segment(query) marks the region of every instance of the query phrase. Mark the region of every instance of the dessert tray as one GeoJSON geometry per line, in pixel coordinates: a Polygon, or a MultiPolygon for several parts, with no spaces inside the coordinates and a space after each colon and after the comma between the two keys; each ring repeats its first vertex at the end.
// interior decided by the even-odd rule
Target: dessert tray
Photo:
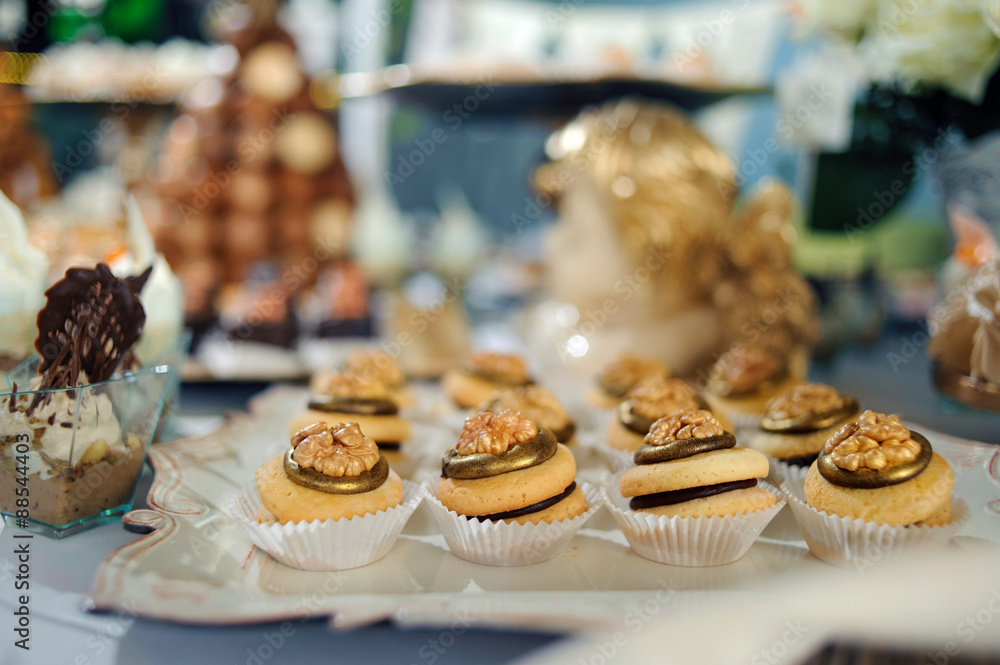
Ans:
{"type": "MultiPolygon", "coordinates": [[[[86,605],[90,611],[127,611],[148,618],[191,624],[243,624],[311,617],[329,617],[333,629],[351,629],[387,619],[401,626],[468,626],[553,631],[614,628],[644,612],[659,611],[668,595],[673,610],[726,596],[741,597],[763,593],[770,583],[794,570],[833,575],[858,575],[821,562],[809,553],[789,509],[784,507],[742,559],[730,564],[705,568],[684,568],[651,562],[633,553],[605,507],[600,509],[555,559],[531,566],[498,568],[470,563],[451,554],[424,504],[418,507],[387,557],[365,567],[337,572],[310,572],[289,568],[253,546],[240,524],[227,512],[230,499],[252,480],[255,468],[287,446],[287,419],[306,404],[306,389],[284,386],[271,388],[252,402],[248,412],[231,415],[217,431],[204,437],[153,446],[149,456],[156,473],[145,509],[131,511],[124,519],[126,528],[146,534],[112,553],[98,568],[86,605]]],[[[995,540],[1000,524],[1000,454],[995,447],[938,434],[918,427],[952,466],[956,475],[956,494],[967,502],[971,514],[951,548],[983,538],[995,540]]],[[[443,418],[444,398],[432,387],[422,385],[417,404],[431,405],[421,413],[436,413],[434,420],[415,420],[409,468],[396,467],[417,482],[440,474],[439,455],[455,442],[455,414],[443,418]]],[[[602,422],[593,413],[567,402],[581,426],[577,455],[580,479],[599,484],[609,471],[595,449],[602,422]]]]}

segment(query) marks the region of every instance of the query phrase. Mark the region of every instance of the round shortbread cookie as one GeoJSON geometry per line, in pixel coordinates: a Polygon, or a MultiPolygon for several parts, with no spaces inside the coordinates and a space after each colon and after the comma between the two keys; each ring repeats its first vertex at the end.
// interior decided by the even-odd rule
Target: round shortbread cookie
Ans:
{"type": "Polygon", "coordinates": [[[395,471],[390,470],[387,480],[378,488],[369,492],[354,494],[332,494],[305,487],[291,481],[283,470],[283,453],[273,458],[256,470],[256,483],[263,507],[282,523],[345,518],[377,512],[399,504],[402,499],[402,481],[395,471]]]}
{"type": "Polygon", "coordinates": [[[609,446],[616,449],[626,451],[633,452],[642,446],[644,441],[644,436],[630,430],[621,422],[619,418],[615,417],[610,419],[606,431],[606,440],[609,446]]]}
{"type": "Polygon", "coordinates": [[[704,517],[734,515],[752,512],[774,505],[777,501],[775,495],[760,487],[744,488],[708,497],[695,499],[675,504],[637,510],[634,512],[656,516],[677,517],[704,517]]]}
{"type": "Polygon", "coordinates": [[[950,497],[954,487],[954,474],[947,462],[937,453],[933,453],[931,462],[919,475],[902,483],[874,489],[860,489],[837,486],[827,481],[819,472],[816,462],[810,467],[805,479],[805,496],[807,504],[817,510],[855,519],[894,526],[912,524],[933,518],[939,520],[942,514],[935,515],[946,501],[950,504],[950,497]]]}
{"type": "Polygon", "coordinates": [[[816,454],[822,449],[828,439],[834,434],[849,420],[853,420],[857,416],[852,416],[820,430],[804,433],[778,433],[759,430],[750,439],[748,445],[777,459],[782,460],[816,454]]]}
{"type": "Polygon", "coordinates": [[[624,473],[620,479],[620,488],[623,497],[631,497],[749,479],[766,477],[769,470],[768,458],[759,451],[738,447],[726,449],[715,450],[684,458],[660,463],[635,466],[624,473]]]}
{"type": "Polygon", "coordinates": [[[517,518],[502,520],[506,523],[517,523],[521,524],[546,522],[550,523],[573,518],[582,514],[587,510],[586,498],[582,488],[578,486],[570,495],[552,506],[540,511],[534,512],[517,518]]]}
{"type": "Polygon", "coordinates": [[[556,454],[545,462],[528,468],[479,479],[463,479],[441,478],[438,488],[438,498],[444,506],[462,515],[486,515],[520,509],[550,498],[564,491],[575,480],[576,466],[572,453],[564,444],[558,444],[556,454]]]}
{"type": "Polygon", "coordinates": [[[325,422],[331,425],[356,422],[364,434],[372,439],[377,443],[384,442],[402,443],[410,439],[412,433],[410,422],[397,415],[385,415],[377,416],[363,415],[340,412],[328,412],[309,409],[293,417],[289,424],[289,435],[293,435],[302,429],[318,422],[325,422]]]}
{"type": "Polygon", "coordinates": [[[785,392],[801,382],[801,379],[790,375],[764,392],[744,396],[732,397],[721,397],[707,392],[703,395],[714,413],[729,413],[755,415],[764,415],[766,411],[766,405],[770,399],[785,392]]]}
{"type": "Polygon", "coordinates": [[[460,408],[469,409],[481,404],[490,398],[495,391],[508,386],[479,377],[462,371],[458,369],[451,369],[443,376],[441,384],[443,389],[460,408]]]}

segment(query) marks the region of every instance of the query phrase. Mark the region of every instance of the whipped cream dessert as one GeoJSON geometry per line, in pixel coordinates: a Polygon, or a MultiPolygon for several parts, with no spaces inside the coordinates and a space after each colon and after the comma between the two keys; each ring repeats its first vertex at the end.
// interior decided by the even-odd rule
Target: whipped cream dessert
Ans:
{"type": "Polygon", "coordinates": [[[63,279],[46,291],[46,305],[37,316],[38,336],[34,344],[41,357],[36,374],[25,387],[13,386],[13,392],[0,396],[0,510],[9,515],[26,510],[30,520],[58,528],[76,523],[81,519],[130,505],[145,454],[145,440],[124,429],[121,412],[135,396],[130,389],[118,389],[112,380],[127,361],[143,329],[145,314],[138,295],[150,273],[118,280],[104,263],[94,269],[70,268],[63,279]],[[27,487],[28,506],[24,505],[25,498],[16,491],[27,487]]]}
{"type": "Polygon", "coordinates": [[[177,342],[183,329],[184,317],[184,295],[182,282],[171,270],[163,254],[156,251],[153,238],[146,224],[136,199],[130,194],[127,204],[128,251],[111,263],[112,272],[119,277],[138,274],[150,266],[152,271],[142,290],[141,294],[146,315],[146,324],[135,350],[141,362],[146,362],[155,359],[177,342]]]}
{"type": "Polygon", "coordinates": [[[29,242],[26,225],[22,213],[16,205],[0,191],[0,237],[4,238],[0,246],[0,274],[4,287],[0,292],[0,358],[7,356],[7,370],[15,363],[31,354],[35,319],[38,311],[44,303],[44,292],[49,263],[44,253],[29,242]]]}

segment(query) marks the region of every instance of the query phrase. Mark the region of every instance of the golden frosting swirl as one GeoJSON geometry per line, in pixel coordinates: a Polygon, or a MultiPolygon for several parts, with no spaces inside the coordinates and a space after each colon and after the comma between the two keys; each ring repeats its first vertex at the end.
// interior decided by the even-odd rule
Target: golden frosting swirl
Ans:
{"type": "Polygon", "coordinates": [[[677,441],[692,439],[706,439],[723,435],[725,430],[710,411],[693,408],[685,408],[668,417],[659,419],[654,423],[645,437],[644,441],[645,445],[658,446],[664,445],[677,441]]]}
{"type": "Polygon", "coordinates": [[[824,446],[824,452],[837,467],[849,471],[868,469],[880,471],[890,467],[914,461],[921,452],[921,444],[912,438],[910,430],[901,424],[897,415],[888,416],[867,409],[857,419],[846,424],[831,437],[824,446]]]}
{"type": "Polygon", "coordinates": [[[626,399],[630,404],[630,410],[633,415],[652,421],[686,408],[698,408],[695,390],[679,379],[669,379],[662,376],[652,376],[639,381],[626,395],[626,399]]]}
{"type": "Polygon", "coordinates": [[[570,418],[557,396],[551,391],[541,386],[533,384],[514,388],[504,388],[494,392],[490,399],[482,406],[480,410],[498,413],[508,410],[519,412],[538,425],[555,432],[565,429],[570,424],[570,418]]]}
{"type": "Polygon", "coordinates": [[[379,454],[376,443],[362,433],[357,423],[340,424],[331,426],[321,421],[302,429],[291,437],[291,444],[294,449],[292,457],[300,467],[314,470],[329,477],[358,476],[374,467],[379,460],[379,454]]]}
{"type": "Polygon", "coordinates": [[[391,395],[387,385],[375,377],[347,370],[339,372],[332,373],[316,386],[316,392],[332,397],[345,398],[390,399],[391,395]]]}
{"type": "Polygon", "coordinates": [[[670,372],[663,362],[653,358],[642,358],[628,354],[626,354],[604,368],[598,378],[598,382],[602,389],[612,395],[620,397],[644,378],[655,376],[668,377],[670,372]]]}
{"type": "Polygon", "coordinates": [[[357,375],[379,381],[391,388],[397,388],[404,385],[406,381],[404,373],[394,357],[381,349],[358,349],[351,353],[345,362],[344,366],[347,371],[357,375]]]}
{"type": "Polygon", "coordinates": [[[772,351],[760,347],[738,346],[723,356],[712,368],[709,379],[709,388],[717,394],[738,394],[751,392],[770,380],[779,378],[786,370],[783,361],[772,351]]]}
{"type": "Polygon", "coordinates": [[[788,391],[770,400],[767,404],[767,416],[774,420],[795,419],[807,416],[818,416],[836,411],[844,407],[848,401],[834,388],[822,383],[800,383],[788,391]]]}
{"type": "Polygon", "coordinates": [[[502,378],[506,383],[517,384],[525,384],[531,381],[527,366],[523,358],[517,355],[492,352],[478,352],[471,355],[469,367],[473,372],[493,377],[502,378]]]}
{"type": "Polygon", "coordinates": [[[515,446],[533,439],[538,435],[538,429],[534,422],[519,412],[505,409],[499,413],[483,412],[471,416],[466,419],[462,432],[456,445],[456,450],[459,455],[469,455],[479,453],[487,453],[495,455],[502,455],[515,446]]]}

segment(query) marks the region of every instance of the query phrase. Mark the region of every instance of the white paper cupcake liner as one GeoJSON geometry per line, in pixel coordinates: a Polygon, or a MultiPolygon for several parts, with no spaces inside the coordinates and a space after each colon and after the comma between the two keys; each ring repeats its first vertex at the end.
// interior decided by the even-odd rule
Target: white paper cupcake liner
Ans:
{"type": "Polygon", "coordinates": [[[670,517],[645,514],[629,509],[629,499],[622,496],[619,486],[620,474],[615,474],[605,486],[605,497],[611,513],[634,551],[645,558],[670,565],[698,567],[722,565],[738,560],[746,553],[759,535],[786,503],[779,490],[764,481],[757,485],[775,495],[778,501],[770,507],[739,515],[704,517],[670,517]]]}
{"type": "Polygon", "coordinates": [[[778,487],[787,482],[791,485],[803,486],[805,478],[809,470],[809,466],[804,466],[792,465],[767,455],[770,467],[769,479],[772,479],[774,485],[778,487]]]}
{"type": "Polygon", "coordinates": [[[746,413],[733,410],[726,410],[725,414],[731,421],[735,430],[740,434],[740,430],[756,430],[760,425],[762,414],[746,413]]]}
{"type": "Polygon", "coordinates": [[[545,561],[557,556],[566,546],[580,527],[593,515],[602,504],[600,491],[588,483],[580,483],[586,498],[588,510],[575,518],[548,523],[524,524],[484,521],[468,518],[445,507],[437,498],[437,480],[427,480],[421,486],[425,500],[450,549],[456,556],[471,562],[485,565],[506,567],[528,565],[545,561]]]}
{"type": "Polygon", "coordinates": [[[283,524],[262,524],[257,522],[256,515],[262,504],[255,485],[247,486],[232,498],[229,507],[230,513],[242,524],[254,544],[285,565],[305,570],[322,571],[343,570],[360,567],[379,560],[387,555],[405,524],[422,499],[419,485],[403,480],[403,499],[399,505],[378,512],[350,518],[305,521],[283,524]]]}
{"type": "Polygon", "coordinates": [[[968,507],[963,500],[952,497],[953,513],[952,521],[948,524],[939,526],[891,526],[833,515],[808,506],[805,501],[804,484],[786,482],[780,487],[786,497],[811,552],[817,557],[832,564],[861,571],[882,561],[896,557],[914,548],[940,548],[948,543],[969,517],[968,507]]]}
{"type": "Polygon", "coordinates": [[[597,450],[601,456],[606,462],[614,473],[618,473],[626,470],[634,465],[634,451],[627,451],[615,448],[611,446],[604,441],[600,441],[596,445],[597,450]]]}

